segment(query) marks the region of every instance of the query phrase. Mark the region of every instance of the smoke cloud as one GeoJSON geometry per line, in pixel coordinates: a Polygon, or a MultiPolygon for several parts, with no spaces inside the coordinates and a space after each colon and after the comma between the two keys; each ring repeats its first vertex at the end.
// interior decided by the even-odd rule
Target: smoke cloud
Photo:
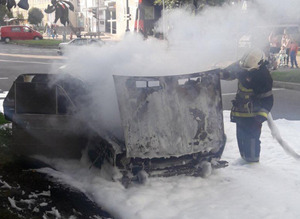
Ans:
{"type": "MultiPolygon", "coordinates": [[[[222,66],[226,63],[229,64],[239,59],[243,51],[237,45],[242,36],[254,30],[258,26],[265,26],[284,22],[295,23],[300,16],[296,9],[300,7],[300,1],[296,0],[281,1],[277,0],[261,0],[254,4],[247,3],[247,10],[242,10],[242,4],[228,5],[221,7],[208,7],[196,15],[188,8],[166,10],[162,19],[158,21],[156,28],[159,32],[164,32],[165,40],[161,40],[154,38],[143,39],[141,35],[134,33],[127,33],[122,41],[113,43],[107,43],[101,47],[80,47],[67,56],[65,72],[84,80],[92,90],[93,103],[82,110],[81,115],[93,115],[98,124],[97,131],[108,130],[114,132],[121,127],[119,111],[113,79],[113,75],[144,76],[155,76],[185,74],[202,71],[222,66]]],[[[266,36],[258,41],[268,44],[266,36]]]]}

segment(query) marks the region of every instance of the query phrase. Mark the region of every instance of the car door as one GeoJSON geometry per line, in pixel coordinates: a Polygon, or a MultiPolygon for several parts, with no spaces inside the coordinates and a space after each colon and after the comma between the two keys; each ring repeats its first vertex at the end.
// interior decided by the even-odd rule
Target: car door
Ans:
{"type": "Polygon", "coordinates": [[[21,39],[22,35],[22,34],[21,30],[22,31],[20,26],[14,26],[16,27],[11,27],[11,32],[10,36],[7,37],[9,37],[13,40],[17,40],[21,39]]]}
{"type": "Polygon", "coordinates": [[[23,34],[22,39],[25,40],[29,40],[33,39],[32,34],[32,30],[28,27],[24,27],[26,26],[22,27],[22,36],[23,34]]]}

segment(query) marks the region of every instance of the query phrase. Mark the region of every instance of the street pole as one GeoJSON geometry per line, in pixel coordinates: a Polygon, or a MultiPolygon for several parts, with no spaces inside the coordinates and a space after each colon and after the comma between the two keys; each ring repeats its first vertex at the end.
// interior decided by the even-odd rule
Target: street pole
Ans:
{"type": "MultiPolygon", "coordinates": [[[[130,0],[126,0],[126,13],[128,17],[130,12],[129,9],[129,2],[128,1],[130,0]]],[[[126,21],[126,32],[129,32],[130,31],[129,26],[129,16],[126,21]]]]}
{"type": "Polygon", "coordinates": [[[163,11],[162,9],[163,13],[162,15],[163,27],[163,41],[165,38],[165,27],[164,16],[165,4],[164,0],[163,1],[163,11]]]}
{"type": "Polygon", "coordinates": [[[90,31],[89,28],[90,30],[89,24],[88,15],[87,4],[87,0],[85,0],[85,5],[86,11],[85,11],[86,25],[87,32],[91,32],[90,31]]]}
{"type": "Polygon", "coordinates": [[[99,9],[100,5],[100,1],[101,0],[97,1],[97,16],[96,23],[97,21],[96,25],[96,29],[98,37],[98,39],[100,35],[99,32],[100,34],[99,20],[99,16],[100,10],[99,9]]]}

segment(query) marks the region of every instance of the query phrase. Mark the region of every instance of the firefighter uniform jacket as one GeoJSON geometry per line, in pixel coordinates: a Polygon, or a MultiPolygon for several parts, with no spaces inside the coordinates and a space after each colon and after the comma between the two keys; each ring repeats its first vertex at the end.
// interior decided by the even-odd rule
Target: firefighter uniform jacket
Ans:
{"type": "Polygon", "coordinates": [[[264,63],[258,70],[247,71],[240,68],[237,63],[236,63],[226,68],[221,75],[221,79],[228,80],[238,79],[238,86],[237,93],[235,98],[236,99],[232,101],[233,105],[231,112],[231,118],[232,122],[237,122],[241,118],[254,118],[261,122],[267,120],[267,116],[271,109],[273,105],[273,100],[272,89],[273,81],[269,71],[264,63]]]}

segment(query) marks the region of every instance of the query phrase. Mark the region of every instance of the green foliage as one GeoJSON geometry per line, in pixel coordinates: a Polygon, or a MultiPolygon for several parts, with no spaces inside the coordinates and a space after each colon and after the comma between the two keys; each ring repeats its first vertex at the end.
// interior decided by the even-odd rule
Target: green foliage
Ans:
{"type": "Polygon", "coordinates": [[[200,9],[206,6],[206,5],[213,6],[219,6],[223,4],[227,0],[155,0],[154,4],[163,5],[163,1],[164,1],[165,7],[168,8],[172,8],[180,6],[180,5],[191,4],[197,9],[200,9]]]}
{"type": "MultiPolygon", "coordinates": [[[[11,145],[12,141],[12,132],[10,128],[6,127],[2,127],[4,126],[0,127],[0,146],[1,150],[4,149],[1,147],[9,147],[11,145]]],[[[1,152],[0,154],[1,160],[3,160],[2,155],[1,156],[2,151],[1,152]]]]}
{"type": "Polygon", "coordinates": [[[0,209],[0,218],[11,219],[17,219],[22,218],[20,217],[16,214],[13,213],[7,209],[0,209]]]}
{"type": "Polygon", "coordinates": [[[6,120],[5,119],[3,113],[0,112],[0,147],[6,146],[6,148],[9,144],[10,146],[11,140],[11,135],[12,137],[11,129],[1,125],[5,124],[10,122],[6,120]]]}
{"type": "MultiPolygon", "coordinates": [[[[189,0],[164,0],[164,4],[166,8],[174,8],[179,5],[185,4],[189,2],[189,0]]],[[[163,0],[155,0],[154,3],[154,4],[159,5],[163,5],[163,0]]]]}
{"type": "Polygon", "coordinates": [[[12,12],[9,12],[6,6],[1,4],[0,5],[0,25],[6,25],[6,22],[5,24],[3,17],[4,19],[5,14],[6,15],[10,18],[11,18],[13,17],[12,12]]]}
{"type": "Polygon", "coordinates": [[[5,119],[3,113],[0,112],[0,125],[7,123],[9,122],[6,120],[5,119]]]}
{"type": "Polygon", "coordinates": [[[17,13],[16,18],[20,19],[24,19],[24,17],[22,13],[17,13]]]}
{"type": "Polygon", "coordinates": [[[290,82],[295,83],[300,83],[300,71],[299,69],[295,69],[287,70],[283,71],[279,69],[280,70],[275,71],[271,73],[272,75],[273,80],[276,81],[290,82]]]}
{"type": "Polygon", "coordinates": [[[63,40],[46,39],[42,39],[44,40],[16,40],[11,43],[15,43],[21,45],[37,46],[40,47],[55,47],[59,45],[62,41],[63,40]]]}
{"type": "Polygon", "coordinates": [[[37,25],[40,24],[44,16],[41,10],[41,9],[33,7],[28,11],[28,22],[31,24],[37,25]]]}

